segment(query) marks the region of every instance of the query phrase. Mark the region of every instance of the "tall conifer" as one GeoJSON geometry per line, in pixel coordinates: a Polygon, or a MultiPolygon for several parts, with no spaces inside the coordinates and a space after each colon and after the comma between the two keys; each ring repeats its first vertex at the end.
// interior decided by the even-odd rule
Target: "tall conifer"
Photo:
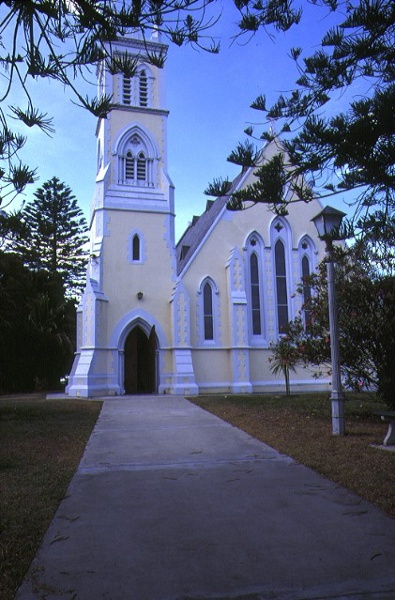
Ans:
{"type": "Polygon", "coordinates": [[[35,191],[34,200],[26,205],[21,214],[27,230],[27,237],[14,243],[14,248],[22,257],[26,265],[36,271],[45,270],[62,284],[66,296],[77,296],[83,285],[87,258],[87,254],[84,250],[84,245],[87,241],[87,223],[82,211],[78,206],[76,198],[69,187],[60,181],[56,176],[35,191]]]}

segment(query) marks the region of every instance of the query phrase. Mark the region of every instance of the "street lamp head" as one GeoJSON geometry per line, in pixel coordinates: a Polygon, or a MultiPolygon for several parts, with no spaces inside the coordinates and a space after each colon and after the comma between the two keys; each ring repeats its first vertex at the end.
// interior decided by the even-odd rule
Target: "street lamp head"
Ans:
{"type": "Polygon", "coordinates": [[[339,233],[342,220],[346,213],[329,206],[326,206],[323,210],[312,219],[316,227],[319,237],[327,242],[342,239],[339,233]]]}

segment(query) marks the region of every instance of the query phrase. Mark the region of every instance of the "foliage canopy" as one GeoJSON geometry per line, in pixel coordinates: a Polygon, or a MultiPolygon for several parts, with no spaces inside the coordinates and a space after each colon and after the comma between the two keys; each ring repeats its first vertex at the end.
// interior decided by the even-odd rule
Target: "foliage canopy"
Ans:
{"type": "Polygon", "coordinates": [[[0,250],[0,302],[1,306],[0,327],[0,394],[32,391],[44,389],[59,389],[59,381],[70,371],[75,344],[75,303],[71,300],[65,300],[61,295],[56,281],[46,272],[29,270],[17,254],[0,250]]]}
{"type": "Polygon", "coordinates": [[[83,248],[88,239],[86,234],[88,229],[86,221],[74,195],[69,187],[60,181],[56,176],[35,191],[33,200],[27,203],[18,213],[20,221],[19,231],[23,231],[10,242],[11,247],[21,256],[25,264],[32,270],[38,271],[43,270],[58,278],[68,297],[78,296],[82,289],[84,284],[87,260],[87,254],[83,248]]]}
{"type": "MultiPolygon", "coordinates": [[[[395,195],[395,3],[391,0],[361,0],[354,2],[338,0],[311,0],[318,11],[330,12],[338,24],[326,32],[318,49],[310,56],[304,56],[302,48],[292,48],[291,55],[298,68],[299,76],[292,90],[287,94],[282,94],[272,106],[267,106],[266,96],[262,94],[251,106],[262,113],[269,128],[260,135],[251,127],[245,131],[252,138],[269,141],[277,138],[274,125],[281,136],[281,150],[285,150],[285,160],[275,158],[262,166],[259,161],[260,153],[251,149],[251,142],[242,144],[229,156],[228,160],[246,166],[256,167],[257,183],[231,195],[228,204],[229,209],[239,210],[255,203],[267,203],[279,212],[285,213],[291,194],[284,194],[285,189],[292,191],[293,201],[309,201],[314,197],[325,197],[349,193],[349,202],[355,206],[355,226],[366,230],[375,223],[369,218],[372,210],[381,221],[394,213],[395,195]],[[263,183],[270,172],[274,183],[271,188],[263,183]]],[[[285,30],[301,21],[305,3],[281,0],[255,1],[250,0],[234,1],[241,13],[239,24],[241,33],[253,34],[263,27],[273,26],[285,30]]],[[[220,178],[207,190],[210,195],[220,195],[225,189],[220,178]]]]}
{"type": "MultiPolygon", "coordinates": [[[[22,124],[29,128],[36,126],[49,135],[54,132],[52,117],[37,107],[33,97],[33,81],[45,79],[54,80],[71,90],[76,102],[97,117],[105,117],[112,108],[112,98],[106,95],[92,98],[83,95],[77,76],[87,77],[98,62],[104,60],[112,73],[123,72],[131,76],[136,72],[137,62],[135,58],[113,52],[112,43],[118,38],[132,33],[147,42],[153,34],[180,46],[189,43],[216,53],[219,47],[211,39],[206,37],[206,30],[216,21],[207,17],[206,8],[214,0],[39,0],[4,0],[0,7],[0,70],[5,84],[0,95],[0,205],[6,206],[30,183],[36,181],[36,171],[19,160],[18,153],[26,143],[28,137],[20,133],[22,124]],[[25,107],[10,105],[8,115],[4,106],[14,88],[20,89],[26,102],[25,107]],[[13,118],[20,122],[14,131],[11,125],[13,118]]],[[[166,57],[162,51],[154,52],[146,45],[148,62],[162,68],[166,57]]]]}
{"type": "Polygon", "coordinates": [[[86,253],[83,247],[86,240],[86,222],[70,189],[54,177],[35,192],[35,198],[18,212],[10,214],[0,213],[0,300],[2,309],[0,317],[0,337],[2,341],[0,352],[0,393],[10,392],[31,391],[39,389],[58,389],[60,381],[70,371],[75,345],[76,315],[75,304],[82,287],[86,264],[86,253]]]}
{"type": "MultiPolygon", "coordinates": [[[[349,389],[371,389],[376,390],[380,399],[394,409],[395,405],[394,383],[395,365],[395,278],[389,275],[385,276],[375,268],[375,261],[369,249],[361,257],[361,248],[357,245],[350,249],[335,248],[336,266],[336,279],[337,303],[340,338],[340,365],[343,381],[349,389]]],[[[289,323],[286,342],[297,357],[297,360],[306,366],[316,365],[319,374],[321,368],[330,365],[330,339],[326,263],[322,262],[318,271],[303,282],[299,291],[305,298],[303,307],[298,317],[289,323]],[[305,291],[307,286],[311,290],[306,299],[305,291]],[[309,316],[309,323],[305,319],[306,309],[309,316]]]]}

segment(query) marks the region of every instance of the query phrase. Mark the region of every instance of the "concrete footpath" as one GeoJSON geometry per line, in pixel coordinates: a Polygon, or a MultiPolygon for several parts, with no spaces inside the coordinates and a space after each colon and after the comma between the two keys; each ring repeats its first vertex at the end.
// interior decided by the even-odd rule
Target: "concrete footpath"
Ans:
{"type": "Polygon", "coordinates": [[[180,397],[164,396],[140,396],[106,400],[77,471],[17,596],[17,600],[47,599],[88,600],[202,600],[208,599],[269,600],[395,600],[395,522],[373,506],[180,397]]]}

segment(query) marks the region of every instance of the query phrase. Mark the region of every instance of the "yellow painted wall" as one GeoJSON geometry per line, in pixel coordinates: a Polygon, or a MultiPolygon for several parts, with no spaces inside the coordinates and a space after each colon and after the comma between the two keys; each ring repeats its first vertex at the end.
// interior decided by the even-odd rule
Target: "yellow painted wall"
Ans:
{"type": "Polygon", "coordinates": [[[109,217],[108,228],[109,237],[105,237],[103,244],[104,267],[103,290],[109,301],[108,326],[108,335],[110,335],[119,319],[135,308],[140,308],[150,314],[160,322],[169,340],[171,339],[170,318],[170,308],[169,303],[173,286],[173,276],[171,256],[171,249],[167,247],[166,234],[166,227],[169,217],[163,214],[141,213],[130,213],[126,211],[112,210],[109,217]],[[142,232],[144,239],[144,248],[143,263],[130,263],[128,259],[128,239],[131,232],[136,229],[142,232]],[[137,292],[143,292],[142,300],[137,299],[137,292]]]}

